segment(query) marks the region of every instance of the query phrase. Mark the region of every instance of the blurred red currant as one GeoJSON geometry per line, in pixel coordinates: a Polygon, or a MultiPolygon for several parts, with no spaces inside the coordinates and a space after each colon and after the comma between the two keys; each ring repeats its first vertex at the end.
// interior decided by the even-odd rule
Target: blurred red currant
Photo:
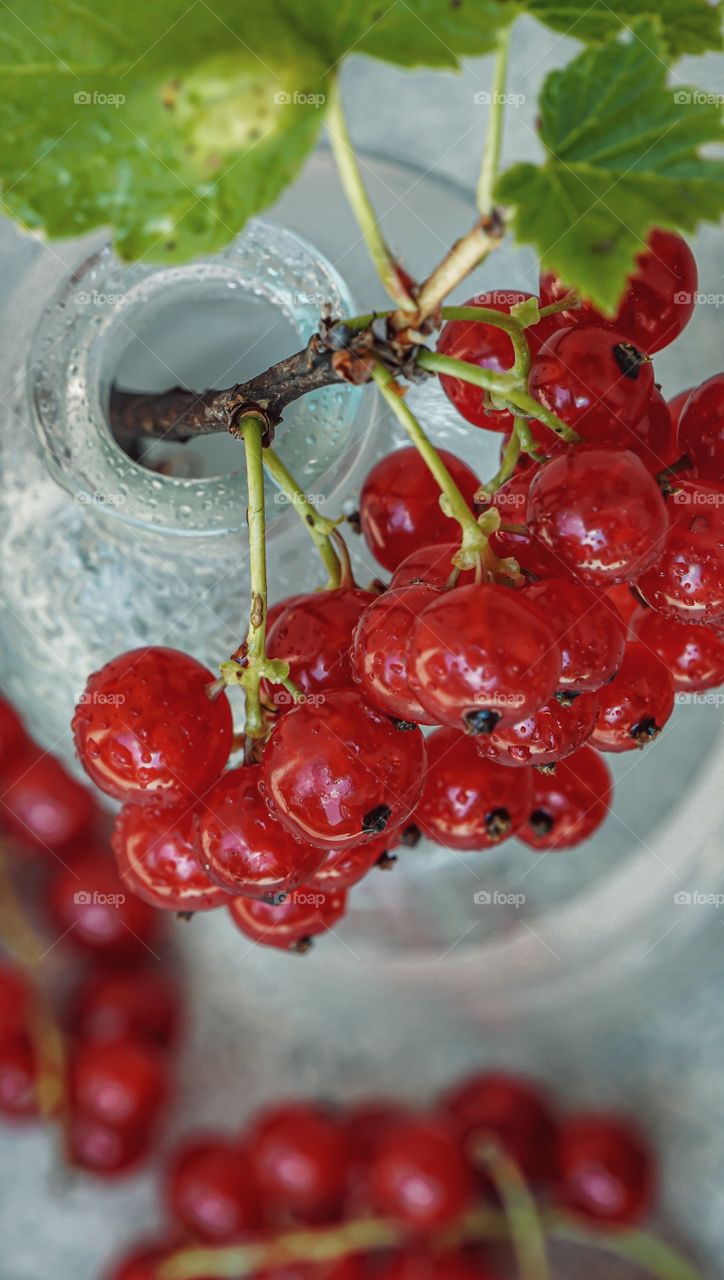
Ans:
{"type": "Polygon", "coordinates": [[[19,754],[27,749],[29,742],[22,721],[10,703],[4,698],[0,696],[0,778],[4,777],[4,773],[8,766],[13,764],[19,754]]]}
{"type": "MultiPolygon", "coordinates": [[[[475,739],[450,728],[440,728],[428,738],[428,768],[422,795],[415,814],[415,821],[425,835],[442,845],[459,850],[482,850],[499,843],[514,833],[527,820],[532,796],[532,776],[529,770],[504,770],[498,765],[480,756],[475,739]]],[[[487,743],[488,737],[476,740],[487,743]]]]}
{"type": "Polygon", "coordinates": [[[149,905],[127,890],[117,873],[110,857],[87,853],[74,862],[73,870],[63,869],[56,875],[48,890],[48,907],[59,936],[75,948],[91,954],[99,961],[114,967],[146,963],[159,934],[161,917],[149,905]]]}
{"type": "Polygon", "coordinates": [[[82,1041],[94,1043],[112,1043],[121,1040],[133,1040],[163,1048],[175,1042],[180,1019],[179,996],[175,983],[167,973],[159,969],[93,975],[80,989],[73,1000],[69,1021],[72,1031],[82,1041]]]}
{"type": "Polygon", "coordinates": [[[107,1125],[82,1112],[70,1114],[65,1131],[67,1158],[70,1164],[100,1177],[114,1177],[131,1171],[150,1155],[153,1134],[143,1127],[133,1128],[107,1125]]]}
{"type": "Polygon", "coordinates": [[[262,1193],[280,1213],[288,1212],[303,1220],[320,1221],[334,1215],[342,1205],[350,1160],[350,1149],[344,1129],[337,1119],[318,1105],[299,1103],[278,1106],[261,1113],[248,1133],[245,1148],[250,1168],[262,1193]]]}
{"type": "Polygon", "coordinates": [[[24,1120],[36,1116],[38,1112],[37,1081],[37,1069],[32,1044],[27,1036],[20,1036],[12,1040],[0,1041],[0,1114],[8,1119],[24,1120]]]}
{"type": "Polygon", "coordinates": [[[506,1153],[517,1165],[526,1179],[534,1183],[540,1183],[549,1179],[553,1171],[556,1129],[556,1124],[551,1104],[540,1088],[529,1081],[504,1073],[492,1071],[477,1074],[464,1081],[445,1096],[444,1104],[461,1128],[466,1150],[473,1160],[476,1149],[484,1146],[491,1138],[499,1142],[506,1153]]]}
{"type": "Polygon", "coordinates": [[[469,1206],[473,1190],[472,1175],[462,1155],[456,1131],[442,1119],[421,1117],[397,1128],[377,1152],[370,1165],[369,1181],[372,1203],[379,1213],[399,1221],[409,1228],[425,1232],[444,1227],[462,1215],[469,1206]]]}
{"type": "Polygon", "coordinates": [[[654,1174],[652,1157],[646,1144],[633,1124],[602,1115],[575,1115],[563,1121],[559,1131],[557,1150],[557,1200],[568,1210],[606,1226],[628,1226],[640,1220],[650,1208],[653,1195],[654,1174]]]}
{"type": "Polygon", "coordinates": [[[196,1137],[183,1143],[173,1156],[166,1174],[166,1197],[171,1213],[180,1226],[196,1239],[220,1244],[243,1239],[247,1234],[260,1226],[259,1192],[246,1154],[238,1144],[216,1135],[196,1137]]]}
{"type": "Polygon", "coordinates": [[[586,745],[577,752],[558,763],[553,775],[535,772],[530,815],[527,824],[520,829],[518,837],[533,848],[541,851],[558,850],[575,846],[590,838],[604,821],[609,809],[612,792],[612,781],[609,769],[602,757],[594,748],[586,745]]]}
{"type": "Polygon", "coordinates": [[[75,1112],[102,1125],[123,1130],[145,1130],[156,1118],[168,1098],[169,1088],[168,1068],[163,1057],[151,1046],[128,1040],[108,1043],[82,1043],[77,1046],[71,1065],[70,1080],[70,1098],[75,1112]]]}
{"type": "MultiPolygon", "coordinates": [[[[360,500],[360,522],[367,545],[379,563],[388,570],[394,570],[411,553],[431,544],[448,542],[455,534],[455,524],[440,508],[440,488],[415,446],[397,450],[382,459],[372,468],[363,485],[360,500]]],[[[441,449],[437,452],[471,508],[480,482],[467,464],[446,450],[441,449]]]]}
{"type": "Polygon", "coordinates": [[[49,853],[56,851],[65,854],[69,847],[87,835],[97,811],[91,792],[72,777],[56,757],[30,745],[5,767],[0,808],[0,822],[22,842],[49,853]]]}
{"type": "Polygon", "coordinates": [[[629,643],[626,647],[622,664],[617,674],[599,693],[600,704],[598,718],[589,743],[603,751],[621,752],[643,747],[658,736],[673,711],[674,701],[674,682],[669,670],[652,652],[640,643],[629,643]]]}
{"type": "Polygon", "coordinates": [[[22,1036],[26,1030],[31,1009],[31,995],[27,982],[22,972],[7,962],[2,962],[0,966],[0,1044],[8,1043],[22,1036]]]}

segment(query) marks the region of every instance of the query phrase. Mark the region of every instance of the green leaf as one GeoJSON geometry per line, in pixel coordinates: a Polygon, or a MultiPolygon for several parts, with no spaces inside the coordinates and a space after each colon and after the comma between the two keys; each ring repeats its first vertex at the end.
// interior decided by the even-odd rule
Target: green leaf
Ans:
{"type": "Polygon", "coordinates": [[[686,54],[700,54],[722,48],[722,25],[721,6],[710,4],[708,0],[527,0],[527,10],[543,23],[551,28],[587,43],[601,42],[615,34],[620,27],[628,27],[638,19],[647,17],[659,22],[660,36],[670,53],[677,57],[686,54]]]}
{"type": "Polygon", "coordinates": [[[422,65],[458,68],[460,56],[471,57],[487,53],[495,49],[497,33],[519,14],[521,7],[517,0],[402,0],[390,6],[381,0],[354,0],[360,9],[365,9],[369,16],[368,28],[355,50],[407,67],[422,65]]]}
{"type": "Polygon", "coordinates": [[[661,225],[692,232],[700,221],[718,221],[724,207],[724,163],[701,156],[700,146],[724,139],[719,96],[681,87],[667,88],[665,54],[656,24],[644,21],[618,38],[584,52],[565,68],[548,75],[540,102],[540,136],[546,152],[542,165],[518,164],[503,174],[497,188],[497,199],[511,207],[516,238],[537,248],[542,264],[609,313],[614,311],[624,285],[652,227],[661,225]]]}

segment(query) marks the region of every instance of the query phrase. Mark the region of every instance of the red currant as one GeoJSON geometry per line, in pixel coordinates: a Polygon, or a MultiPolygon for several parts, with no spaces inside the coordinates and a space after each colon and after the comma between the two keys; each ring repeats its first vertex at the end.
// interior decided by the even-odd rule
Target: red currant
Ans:
{"type": "Polygon", "coordinates": [[[71,1010],[70,1025],[76,1037],[85,1042],[106,1044],[124,1040],[133,1040],[161,1048],[168,1047],[176,1040],[180,1018],[179,997],[176,985],[165,972],[151,969],[139,972],[101,974],[89,979],[76,996],[71,1010]]]}
{"type": "Polygon", "coordinates": [[[476,585],[456,588],[435,598],[415,622],[409,652],[409,677],[411,687],[434,721],[474,733],[489,733],[497,724],[514,723],[546,702],[558,685],[562,659],[554,630],[540,610],[522,594],[501,585],[476,585]]]}
{"type": "Polygon", "coordinates": [[[669,535],[654,564],[637,579],[637,588],[646,602],[667,618],[682,622],[715,622],[724,618],[724,487],[696,480],[692,481],[677,479],[675,489],[667,501],[671,524],[669,535]]]}
{"type": "MultiPolygon", "coordinates": [[[[514,725],[507,725],[495,730],[489,737],[478,739],[477,748],[481,755],[501,765],[518,767],[528,765],[540,767],[554,764],[578,749],[591,737],[599,713],[599,696],[595,691],[576,695],[572,699],[555,697],[529,716],[514,725]]],[[[520,824],[527,816],[527,810],[520,824]]]]}
{"type": "Polygon", "coordinates": [[[327,1219],[338,1211],[343,1201],[351,1154],[344,1128],[336,1118],[321,1107],[312,1104],[292,1103],[264,1111],[256,1120],[247,1137],[246,1157],[263,1195],[281,1212],[289,1212],[302,1219],[316,1221],[327,1219]]]}
{"type": "Polygon", "coordinates": [[[113,1177],[131,1171],[151,1153],[152,1134],[144,1128],[121,1128],[102,1123],[83,1113],[70,1115],[65,1130],[67,1157],[70,1164],[101,1177],[113,1177]]]}
{"type": "Polygon", "coordinates": [[[653,368],[623,334],[592,325],[558,330],[543,346],[532,362],[529,381],[530,395],[573,429],[589,444],[624,443],[627,431],[633,429],[644,414],[654,389],[653,368]]]}
{"type": "Polygon", "coordinates": [[[0,1114],[9,1119],[24,1120],[35,1116],[38,1112],[37,1081],[37,1069],[33,1049],[29,1039],[24,1036],[12,1040],[0,1042],[0,1114]]]}
{"type": "Polygon", "coordinates": [[[461,1128],[465,1147],[473,1161],[476,1150],[492,1137],[500,1143],[507,1154],[519,1167],[526,1179],[539,1184],[552,1176],[556,1125],[550,1102],[537,1086],[526,1080],[494,1071],[472,1076],[450,1092],[445,1099],[445,1105],[461,1128]]]}
{"type": "Polygon", "coordinates": [[[69,847],[87,835],[97,811],[91,792],[72,777],[57,758],[30,745],[26,751],[21,751],[14,763],[6,766],[3,781],[3,793],[0,802],[0,820],[20,841],[50,853],[58,851],[64,854],[69,847]]]}
{"type": "Polygon", "coordinates": [[[125,967],[147,961],[158,936],[160,919],[158,913],[134,894],[129,894],[113,865],[112,860],[101,855],[86,854],[75,862],[73,870],[63,868],[49,886],[48,907],[59,935],[74,947],[92,955],[103,964],[125,967]]]}
{"type": "Polygon", "coordinates": [[[229,893],[210,879],[199,859],[198,847],[195,841],[195,817],[194,813],[152,808],[147,805],[124,805],[116,820],[112,841],[119,875],[129,890],[156,908],[181,912],[193,912],[213,909],[229,903],[229,893]]]}
{"type": "Polygon", "coordinates": [[[590,746],[584,746],[580,750],[558,763],[553,775],[535,772],[532,805],[528,822],[518,833],[520,839],[533,848],[542,851],[557,850],[577,845],[590,838],[602,823],[608,813],[612,791],[612,782],[609,769],[600,754],[590,746]]]}
{"type": "MultiPolygon", "coordinates": [[[[429,586],[442,588],[446,586],[454,570],[453,557],[459,550],[459,544],[450,543],[441,545],[437,544],[420,548],[412,552],[398,565],[393,574],[390,586],[396,589],[412,585],[425,584],[429,586]]],[[[460,572],[456,585],[467,585],[474,582],[474,570],[465,570],[460,572]]]]}
{"type": "Polygon", "coordinates": [[[369,1177],[372,1202],[379,1213],[400,1221],[407,1227],[426,1232],[445,1226],[461,1216],[469,1206],[472,1193],[472,1175],[462,1155],[457,1134],[443,1119],[420,1117],[398,1127],[382,1145],[371,1163],[369,1177]]]}
{"type": "Polygon", "coordinates": [[[479,754],[474,739],[452,728],[441,728],[428,738],[428,769],[422,796],[415,814],[415,822],[428,837],[447,847],[462,850],[482,850],[497,844],[515,832],[527,820],[532,796],[532,776],[529,770],[504,770],[479,754]]]}
{"type": "Polygon", "coordinates": [[[681,413],[678,426],[678,438],[679,452],[688,456],[694,467],[696,475],[706,480],[724,483],[724,373],[712,377],[690,393],[681,413]]]}
{"type": "Polygon", "coordinates": [[[5,770],[16,760],[19,753],[24,752],[30,743],[21,720],[10,703],[4,698],[0,697],[0,777],[4,776],[5,770]]]}
{"type": "Polygon", "coordinates": [[[270,903],[247,897],[233,899],[230,909],[233,922],[246,937],[257,943],[283,950],[303,953],[308,950],[314,937],[332,929],[344,916],[346,908],[346,893],[339,891],[329,892],[310,884],[294,890],[280,902],[270,903]]]}
{"type": "Polygon", "coordinates": [[[318,847],[293,839],[269,811],[260,789],[261,769],[257,764],[229,770],[210,790],[198,815],[197,841],[203,866],[209,877],[227,892],[259,898],[270,898],[289,891],[311,878],[321,865],[324,855],[318,847]]]}
{"type": "Polygon", "coordinates": [[[562,666],[559,684],[562,689],[595,690],[607,682],[620,666],[625,646],[625,631],[616,614],[595,594],[580,584],[558,577],[532,584],[525,589],[525,597],[531,600],[553,620],[558,637],[562,658],[562,666]]]}
{"type": "MultiPolygon", "coordinates": [[[[377,597],[371,593],[357,588],[340,588],[297,597],[286,609],[268,632],[266,650],[268,657],[289,662],[291,679],[309,698],[328,689],[353,684],[353,675],[351,657],[353,633],[361,615],[377,597]]],[[[290,696],[282,686],[265,684],[265,694],[271,702],[281,706],[290,706],[290,696]]]]}
{"type": "Polygon", "coordinates": [[[676,431],[669,407],[659,390],[655,387],[643,415],[633,428],[625,433],[625,439],[621,442],[625,448],[640,458],[649,472],[655,475],[669,467],[678,459],[680,451],[677,446],[676,431]]]}
{"type": "Polygon", "coordinates": [[[393,838],[382,835],[376,840],[348,849],[344,847],[330,851],[326,854],[319,868],[309,882],[309,886],[315,886],[331,892],[348,890],[361,881],[369,872],[394,846],[393,838]]]}
{"type": "Polygon", "coordinates": [[[424,739],[419,729],[399,725],[363,700],[354,689],[341,689],[325,694],[322,706],[298,705],[280,719],[263,753],[262,774],[266,795],[283,825],[296,837],[325,849],[357,844],[403,824],[415,806],[421,790],[426,760],[424,739]]]}
{"type": "Polygon", "coordinates": [[[601,604],[613,615],[616,620],[620,620],[627,635],[629,624],[634,613],[639,606],[639,601],[632,588],[628,583],[621,583],[609,588],[600,598],[601,604]]]}
{"type": "MultiPolygon", "coordinates": [[[[360,500],[360,519],[362,531],[370,551],[385,569],[394,570],[410,554],[429,544],[448,542],[454,534],[454,526],[441,509],[439,486],[416,448],[406,447],[387,455],[372,468],[363,485],[360,500]]],[[[468,465],[446,450],[440,448],[439,455],[471,508],[480,482],[468,465]]]]}
{"type": "Polygon", "coordinates": [[[433,589],[425,585],[414,585],[404,588],[387,591],[372,603],[361,616],[354,635],[352,664],[363,693],[371,702],[392,717],[421,724],[430,724],[430,717],[410,689],[408,679],[408,654],[413,622],[436,595],[433,589]]]}
{"type": "Polygon", "coordinates": [[[132,1041],[119,1041],[110,1043],[82,1043],[77,1047],[70,1071],[70,1098],[75,1112],[99,1124],[122,1130],[146,1130],[157,1117],[168,1097],[169,1089],[168,1069],[162,1056],[151,1046],[132,1041]]]}
{"type": "Polygon", "coordinates": [[[166,1177],[166,1196],[171,1213],[180,1226],[195,1239],[219,1244],[240,1240],[260,1225],[259,1193],[246,1154],[239,1145],[215,1135],[187,1140],[173,1155],[166,1177]]]}
{"type": "Polygon", "coordinates": [[[517,561],[522,571],[538,578],[552,578],[568,572],[568,568],[525,524],[529,492],[537,471],[536,466],[514,475],[495,493],[491,505],[499,512],[503,523],[519,526],[516,532],[500,528],[491,535],[490,544],[496,555],[501,558],[512,557],[517,561]]]}
{"type": "Polygon", "coordinates": [[[678,428],[682,412],[690,397],[695,388],[688,388],[678,393],[668,403],[674,429],[678,432],[678,428]]]}
{"type": "Polygon", "coordinates": [[[649,1209],[652,1201],[654,1177],[652,1157],[646,1144],[633,1125],[603,1115],[578,1115],[565,1119],[560,1128],[557,1147],[557,1199],[567,1209],[599,1223],[614,1226],[630,1225],[640,1220],[649,1209]]]}
{"type": "Polygon", "coordinates": [[[626,647],[622,664],[616,676],[599,692],[600,704],[597,722],[590,740],[592,745],[603,751],[621,752],[643,747],[658,736],[671,714],[674,706],[674,682],[669,670],[652,652],[641,643],[629,643],[626,647]]]}
{"type": "Polygon", "coordinates": [[[31,996],[27,982],[21,971],[3,962],[0,966],[0,1045],[10,1042],[22,1036],[26,1030],[31,1007],[31,996]]]}
{"type": "Polygon", "coordinates": [[[638,578],[661,556],[668,529],[667,509],[657,484],[639,459],[629,452],[577,446],[538,469],[528,495],[527,516],[532,533],[557,555],[570,572],[593,584],[609,585],[638,578]]]}
{"type": "Polygon", "coordinates": [[[724,638],[711,627],[695,623],[677,623],[663,617],[651,609],[638,608],[632,617],[631,628],[633,636],[656,655],[671,672],[676,689],[691,692],[709,689],[724,684],[724,638]]]}
{"type": "Polygon", "coordinates": [[[134,650],[116,657],[90,677],[73,719],[76,750],[89,776],[104,792],[121,801],[176,806],[187,803],[189,791],[197,798],[218,778],[227,760],[232,744],[232,715],[225,693],[212,700],[207,691],[215,676],[191,656],[172,649],[156,647],[134,650]]]}
{"type": "MultiPolygon", "coordinates": [[[[442,327],[437,347],[438,353],[474,364],[495,373],[506,373],[512,368],[514,361],[514,349],[511,339],[503,329],[494,325],[478,322],[451,320],[442,327]]],[[[446,394],[461,415],[474,425],[496,431],[506,432],[512,430],[513,416],[507,411],[488,408],[485,390],[461,379],[441,374],[440,381],[446,394]]],[[[493,291],[472,297],[464,305],[468,307],[481,307],[509,315],[512,306],[527,300],[533,295],[515,291],[493,291]]],[[[531,351],[535,354],[543,341],[555,331],[558,323],[554,320],[545,319],[526,329],[526,337],[531,351]]]]}
{"type": "Polygon", "coordinates": [[[346,1137],[354,1161],[364,1169],[372,1158],[389,1139],[390,1135],[395,1129],[408,1123],[412,1117],[409,1109],[398,1101],[385,1098],[378,1098],[360,1102],[347,1109],[343,1120],[346,1137]]]}

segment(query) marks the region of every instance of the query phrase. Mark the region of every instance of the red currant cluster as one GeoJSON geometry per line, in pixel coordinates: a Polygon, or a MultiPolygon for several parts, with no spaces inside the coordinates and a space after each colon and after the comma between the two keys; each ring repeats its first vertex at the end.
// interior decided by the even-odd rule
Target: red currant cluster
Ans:
{"type": "Polygon", "coordinates": [[[229,904],[234,921],[250,939],[298,949],[341,918],[347,891],[396,846],[420,832],[452,850],[484,850],[515,834],[535,850],[560,850],[589,838],[610,808],[611,778],[602,753],[635,750],[655,739],[672,713],[676,690],[699,691],[724,683],[724,374],[689,394],[673,415],[656,388],[650,356],[680,334],[693,310],[697,279],[693,256],[678,235],[656,231],[612,321],[574,299],[556,279],[542,277],[539,302],[520,293],[486,294],[470,301],[482,319],[448,320],[437,350],[471,368],[502,374],[522,358],[529,367],[527,417],[499,396],[443,372],[442,385],[466,419],[478,427],[511,434],[498,478],[485,487],[463,461],[446,452],[402,448],[379,461],[363,484],[358,521],[369,547],[392,581],[362,591],[347,572],[340,586],[283,600],[269,611],[261,694],[266,722],[246,763],[223,773],[233,744],[230,705],[206,669],[184,654],[158,648],[125,653],[90,678],[73,723],[78,754],[93,781],[124,805],[112,840],[123,882],[155,906],[190,912],[229,904]],[[512,321],[533,303],[534,321],[515,321],[517,337],[492,323],[496,313],[512,321]],[[462,542],[451,540],[450,492],[458,505],[462,542]]]}
{"type": "Polygon", "coordinates": [[[67,1158],[72,1165],[99,1175],[113,1175],[134,1166],[149,1153],[169,1093],[171,1069],[170,1051],[177,1038],[180,1008],[177,988],[150,948],[158,943],[160,916],[138,898],[127,893],[103,844],[103,821],[91,793],[72,778],[57,758],[42,751],[30,740],[12,706],[0,698],[0,782],[4,791],[0,819],[8,840],[7,848],[31,906],[37,895],[36,877],[40,872],[46,915],[57,931],[53,938],[37,938],[10,880],[3,891],[4,944],[19,957],[0,966],[0,1114],[11,1120],[33,1119],[41,1112],[61,1123],[67,1158]],[[57,939],[85,961],[83,968],[60,973],[61,983],[51,1005],[33,974],[44,952],[51,952],[57,939]]]}
{"type": "Polygon", "coordinates": [[[516,1179],[532,1188],[544,1213],[560,1213],[596,1229],[624,1228],[640,1221],[652,1205],[655,1165],[647,1145],[631,1121],[602,1113],[558,1115],[546,1094],[528,1081],[497,1073],[479,1074],[441,1097],[431,1111],[419,1112],[387,1100],[367,1101],[340,1112],[315,1103],[290,1103],[263,1110],[238,1137],[209,1133],[186,1140],[170,1159],[164,1178],[164,1199],[171,1221],[166,1237],[137,1250],[114,1268],[111,1280],[156,1280],[159,1267],[172,1255],[199,1245],[257,1244],[269,1259],[283,1255],[285,1260],[242,1269],[238,1273],[270,1280],[361,1280],[369,1274],[383,1280],[494,1280],[489,1250],[476,1236],[484,1237],[486,1220],[475,1211],[487,1206],[495,1215],[501,1192],[495,1165],[486,1158],[491,1148],[514,1167],[516,1179]],[[352,1244],[349,1225],[357,1224],[352,1244]]]}

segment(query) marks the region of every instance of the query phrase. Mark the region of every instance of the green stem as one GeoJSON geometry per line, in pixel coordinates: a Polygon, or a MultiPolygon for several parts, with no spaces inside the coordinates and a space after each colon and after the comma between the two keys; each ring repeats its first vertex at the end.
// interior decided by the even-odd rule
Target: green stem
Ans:
{"type": "Polygon", "coordinates": [[[576,290],[572,290],[561,299],[544,307],[539,309],[539,320],[559,313],[565,310],[577,307],[580,302],[579,294],[576,290]]]}
{"type": "Polygon", "coordinates": [[[567,443],[580,443],[581,437],[571,428],[566,425],[563,421],[533,398],[528,392],[518,386],[505,392],[506,397],[514,406],[542,423],[567,443]]]}
{"type": "Polygon", "coordinates": [[[293,476],[273,449],[266,448],[263,455],[264,467],[279,490],[293,507],[316,546],[328,575],[327,590],[340,586],[340,563],[331,538],[335,529],[335,522],[322,516],[310,502],[293,476]]]}
{"type": "Polygon", "coordinates": [[[332,149],[345,193],[353,210],[376,270],[385,289],[401,309],[414,311],[417,306],[402,283],[395,258],[384,240],[377,217],[365,188],[354,149],[350,138],[342,105],[339,77],[335,76],[332,81],[328,102],[327,117],[328,128],[332,149]]]}
{"type": "Polygon", "coordinates": [[[521,440],[519,430],[519,425],[523,420],[515,416],[514,427],[507,445],[498,471],[490,481],[482,485],[476,496],[477,501],[482,502],[487,500],[500,489],[505,482],[512,476],[521,452],[521,440]]]}
{"type": "Polygon", "coordinates": [[[511,33],[513,23],[509,23],[499,31],[493,77],[491,109],[476,196],[477,207],[482,216],[490,215],[494,208],[494,191],[498,174],[502,142],[506,83],[510,46],[511,33]]]}
{"type": "Polygon", "coordinates": [[[250,414],[242,419],[241,427],[246,459],[248,494],[248,509],[250,576],[250,612],[245,651],[246,665],[245,698],[245,732],[248,737],[257,738],[264,734],[264,725],[259,693],[262,665],[265,659],[266,616],[267,612],[267,584],[265,532],[264,464],[262,443],[264,424],[258,415],[250,414]]]}
{"type": "Polygon", "coordinates": [[[485,1146],[477,1155],[481,1165],[489,1174],[500,1197],[509,1227],[511,1243],[516,1259],[520,1280],[552,1280],[548,1263],[545,1232],[537,1205],[518,1167],[498,1144],[491,1144],[485,1146]]]}
{"type": "Polygon", "coordinates": [[[416,362],[419,367],[431,372],[455,377],[484,389],[507,397],[509,391],[515,388],[516,381],[511,374],[494,373],[471,363],[425,349],[417,356],[416,362]]]}
{"type": "Polygon", "coordinates": [[[486,323],[503,329],[509,336],[514,349],[515,357],[511,372],[514,377],[527,381],[530,365],[530,351],[524,327],[515,317],[487,308],[449,306],[442,308],[442,319],[486,323]]]}

